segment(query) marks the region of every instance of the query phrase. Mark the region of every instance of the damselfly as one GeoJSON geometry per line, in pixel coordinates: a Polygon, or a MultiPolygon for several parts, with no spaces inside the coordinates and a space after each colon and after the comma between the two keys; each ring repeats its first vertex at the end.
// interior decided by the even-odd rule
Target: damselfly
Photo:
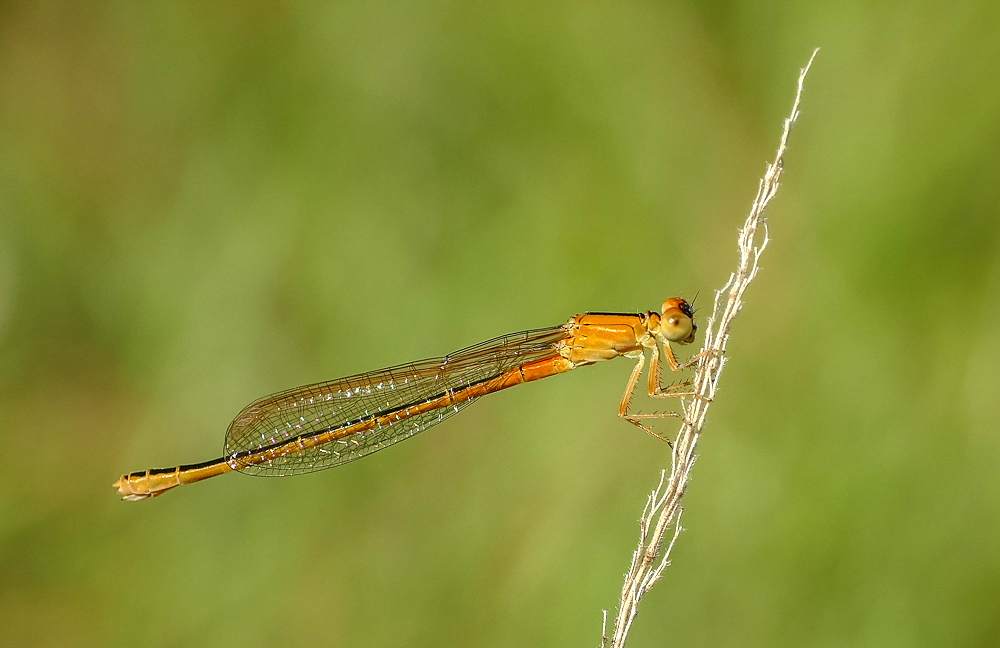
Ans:
{"type": "Polygon", "coordinates": [[[282,476],[308,473],[349,462],[413,436],[451,416],[480,396],[620,356],[637,360],[618,408],[619,416],[659,439],[669,442],[642,421],[678,415],[674,413],[629,414],[629,402],[644,365],[644,349],[652,350],[647,393],[653,397],[676,397],[688,394],[686,382],[663,389],[660,377],[660,347],[671,370],[676,371],[693,362],[678,363],[669,343],[690,344],[697,330],[690,305],[679,297],[664,301],[661,311],[636,314],[589,313],[571,318],[565,325],[502,336],[440,357],[287,390],[256,400],[243,409],[229,426],[225,439],[224,457],[203,463],[124,474],[114,485],[126,500],[135,501],[157,496],[172,488],[233,471],[265,476],[282,476]]]}

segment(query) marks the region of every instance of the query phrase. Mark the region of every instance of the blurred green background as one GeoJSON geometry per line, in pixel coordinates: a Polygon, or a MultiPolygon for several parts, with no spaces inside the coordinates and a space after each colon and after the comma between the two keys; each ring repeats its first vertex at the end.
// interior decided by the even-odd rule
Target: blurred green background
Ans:
{"type": "Polygon", "coordinates": [[[735,264],[735,238],[790,106],[798,69],[820,45],[770,221],[772,241],[731,341],[732,358],[700,448],[674,564],[641,605],[630,646],[992,646],[1000,644],[1000,165],[1000,10],[996,2],[678,2],[260,2],[5,2],[0,11],[0,635],[8,646],[596,646],[605,607],[612,617],[646,493],[669,462],[667,448],[619,420],[614,413],[631,363],[611,363],[496,395],[412,441],[336,470],[281,481],[230,475],[136,504],[122,503],[109,485],[123,472],[214,459],[230,419],[249,401],[271,391],[448,352],[503,333],[560,323],[577,312],[655,309],[669,295],[700,296],[701,316],[735,264]]]}

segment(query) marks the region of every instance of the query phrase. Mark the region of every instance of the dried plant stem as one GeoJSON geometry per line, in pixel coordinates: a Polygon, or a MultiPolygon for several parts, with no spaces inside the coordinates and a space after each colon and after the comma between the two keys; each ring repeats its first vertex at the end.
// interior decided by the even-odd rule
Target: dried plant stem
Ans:
{"type": "Polygon", "coordinates": [[[640,537],[628,572],[625,577],[610,645],[614,648],[624,648],[629,629],[637,613],[639,601],[661,576],[681,529],[680,521],[683,510],[680,504],[688,483],[690,471],[696,458],[695,450],[703,429],[708,408],[715,396],[720,376],[727,360],[725,355],[731,324],[742,308],[744,292],[757,273],[760,255],[768,243],[767,227],[763,217],[766,206],[777,191],[789,134],[799,114],[799,106],[804,80],[818,49],[799,73],[797,89],[790,116],[785,120],[774,163],[768,165],[747,219],[738,236],[739,260],[738,267],[723,288],[716,292],[713,313],[706,323],[704,347],[699,354],[692,383],[694,395],[681,401],[683,421],[673,446],[671,471],[668,480],[665,471],[661,472],[660,483],[649,496],[640,521],[640,537]],[[674,530],[664,551],[663,545],[671,526],[674,530]],[[758,231],[762,227],[763,233],[758,244],[758,231]]]}

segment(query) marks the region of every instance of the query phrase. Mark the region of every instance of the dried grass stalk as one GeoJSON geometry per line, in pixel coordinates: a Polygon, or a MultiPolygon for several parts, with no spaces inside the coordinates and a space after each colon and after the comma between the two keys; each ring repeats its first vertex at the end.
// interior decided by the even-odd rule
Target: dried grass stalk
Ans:
{"type": "MultiPolygon", "coordinates": [[[[757,274],[759,259],[769,240],[763,215],[766,207],[777,191],[789,134],[799,114],[800,99],[806,75],[819,49],[815,49],[805,68],[800,69],[796,94],[790,116],[784,120],[782,132],[774,163],[768,165],[745,223],[738,236],[739,259],[737,268],[728,281],[715,295],[713,311],[704,328],[704,346],[699,353],[692,382],[694,395],[681,400],[682,424],[673,445],[671,472],[667,480],[665,470],[661,472],[659,485],[649,496],[641,517],[638,546],[633,555],[630,568],[625,577],[610,645],[614,648],[623,648],[643,595],[651,589],[669,564],[669,557],[682,528],[680,522],[683,509],[680,504],[688,483],[690,471],[696,459],[696,446],[704,427],[707,411],[716,394],[721,373],[727,362],[726,351],[732,323],[742,308],[744,292],[757,274]],[[669,542],[664,550],[664,542],[669,536],[669,542]],[[758,243],[758,232],[762,229],[762,234],[758,243]]],[[[601,645],[606,646],[609,639],[605,635],[601,645]]]]}

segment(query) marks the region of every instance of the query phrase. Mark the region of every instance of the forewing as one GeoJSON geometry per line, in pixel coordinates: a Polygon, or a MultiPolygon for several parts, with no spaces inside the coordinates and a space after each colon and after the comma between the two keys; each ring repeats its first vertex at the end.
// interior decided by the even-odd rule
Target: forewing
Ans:
{"type": "Polygon", "coordinates": [[[504,336],[440,357],[292,389],[254,401],[240,412],[227,431],[224,452],[237,469],[247,474],[267,476],[281,476],[306,473],[349,462],[406,439],[440,422],[472,402],[468,400],[389,423],[377,428],[357,432],[341,439],[260,462],[254,460],[254,454],[302,437],[307,438],[431,400],[449,390],[458,390],[494,377],[514,367],[552,354],[557,344],[569,334],[562,326],[504,336]]]}

